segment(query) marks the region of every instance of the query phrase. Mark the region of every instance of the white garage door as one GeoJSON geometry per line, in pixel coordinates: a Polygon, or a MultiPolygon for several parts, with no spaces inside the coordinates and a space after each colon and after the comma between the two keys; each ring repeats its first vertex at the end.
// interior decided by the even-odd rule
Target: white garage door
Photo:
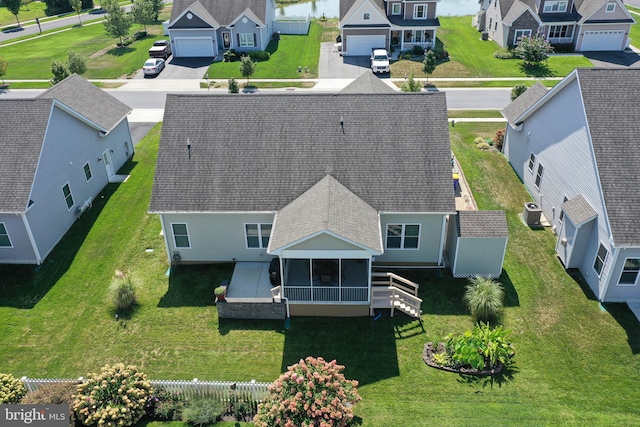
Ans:
{"type": "Polygon", "coordinates": [[[581,51],[616,51],[623,50],[625,46],[623,45],[624,35],[624,31],[585,31],[581,48],[581,51]]]}
{"type": "Polygon", "coordinates": [[[211,37],[185,37],[181,38],[175,37],[174,42],[175,52],[173,52],[175,57],[211,57],[215,56],[213,42],[211,37]]]}
{"type": "Polygon", "coordinates": [[[374,36],[346,36],[347,46],[347,51],[343,53],[343,55],[352,56],[370,56],[372,48],[385,48],[385,35],[376,35],[374,36]]]}

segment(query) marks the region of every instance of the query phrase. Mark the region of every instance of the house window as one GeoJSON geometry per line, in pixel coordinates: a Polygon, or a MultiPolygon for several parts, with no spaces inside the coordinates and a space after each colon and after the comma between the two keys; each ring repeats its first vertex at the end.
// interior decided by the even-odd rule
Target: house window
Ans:
{"type": "Polygon", "coordinates": [[[418,249],[419,245],[420,224],[388,224],[387,228],[386,249],[418,249]]]}
{"type": "MultiPolygon", "coordinates": [[[[562,207],[559,215],[559,219],[558,217],[560,223],[562,223],[564,218],[565,213],[562,207]]],[[[568,200],[566,196],[565,196],[563,200],[563,205],[568,200]]]]}
{"type": "Polygon", "coordinates": [[[573,26],[569,25],[561,25],[555,26],[551,25],[549,31],[549,38],[571,38],[573,35],[573,26]]]}
{"type": "Polygon", "coordinates": [[[535,186],[538,190],[540,188],[541,180],[543,176],[543,171],[544,169],[542,165],[540,164],[539,163],[538,167],[535,180],[535,186]]]}
{"type": "Polygon", "coordinates": [[[529,171],[533,173],[536,158],[535,156],[532,152],[528,163],[528,167],[529,171]]]}
{"type": "Polygon", "coordinates": [[[513,45],[517,45],[522,37],[525,36],[530,37],[532,33],[532,30],[528,29],[518,29],[520,30],[515,30],[514,41],[513,45]]]}
{"type": "Polygon", "coordinates": [[[73,207],[74,203],[73,197],[68,183],[66,183],[62,188],[63,195],[68,209],[69,210],[73,207]]]}
{"type": "Polygon", "coordinates": [[[490,29],[492,25],[493,21],[492,23],[492,18],[490,18],[488,28],[490,29]]]}
{"type": "Polygon", "coordinates": [[[602,245],[604,244],[600,244],[598,250],[595,261],[594,262],[593,268],[596,272],[598,276],[599,277],[600,277],[602,270],[608,254],[608,250],[602,245]]]}
{"type": "Polygon", "coordinates": [[[543,9],[545,13],[557,13],[566,12],[567,6],[567,1],[546,1],[543,9]]]}
{"type": "Polygon", "coordinates": [[[92,176],[92,174],[89,163],[87,161],[83,167],[86,180],[88,182],[91,180],[92,176]]]}
{"type": "Polygon", "coordinates": [[[618,284],[621,285],[628,285],[635,286],[640,270],[640,258],[627,258],[624,263],[622,271],[618,284]]]}
{"type": "Polygon", "coordinates": [[[186,223],[172,223],[171,225],[174,238],[175,248],[190,248],[190,241],[188,232],[188,228],[186,223]]]}
{"type": "Polygon", "coordinates": [[[498,22],[497,19],[494,25],[494,30],[498,30],[497,29],[498,22]]]}
{"type": "Polygon", "coordinates": [[[239,35],[239,39],[240,47],[253,47],[255,46],[254,41],[254,34],[252,33],[240,33],[239,35]]]}
{"type": "Polygon", "coordinates": [[[245,224],[245,234],[246,238],[247,248],[257,248],[262,249],[267,248],[268,245],[272,227],[272,224],[245,224]]]}
{"type": "Polygon", "coordinates": [[[0,223],[0,247],[12,247],[12,244],[6,228],[5,223],[0,223]]]}
{"type": "Polygon", "coordinates": [[[413,18],[416,19],[426,19],[427,17],[427,5],[423,4],[417,4],[419,5],[414,5],[414,9],[413,18]]]}
{"type": "Polygon", "coordinates": [[[392,4],[392,15],[400,15],[401,13],[401,3],[396,3],[392,4]]]}
{"type": "Polygon", "coordinates": [[[364,13],[363,14],[363,20],[370,20],[370,13],[366,12],[364,13]]]}
{"type": "Polygon", "coordinates": [[[608,3],[606,6],[606,12],[609,13],[614,12],[615,10],[616,4],[614,3],[608,3]]]}

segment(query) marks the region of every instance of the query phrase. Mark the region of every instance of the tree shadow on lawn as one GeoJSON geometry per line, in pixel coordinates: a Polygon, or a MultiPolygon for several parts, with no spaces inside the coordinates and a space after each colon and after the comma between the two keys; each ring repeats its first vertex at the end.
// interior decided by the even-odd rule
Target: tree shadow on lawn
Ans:
{"type": "Polygon", "coordinates": [[[234,264],[230,263],[227,264],[206,264],[173,266],[170,273],[168,290],[158,303],[158,307],[176,307],[191,306],[196,307],[213,306],[215,302],[215,297],[213,291],[224,280],[230,280],[233,272],[234,264]]]}
{"type": "Polygon", "coordinates": [[[135,51],[135,49],[130,47],[116,47],[107,51],[108,56],[109,55],[116,56],[116,57],[123,56],[130,53],[135,51]]]}
{"type": "MultiPolygon", "coordinates": [[[[627,341],[633,354],[640,354],[640,323],[626,303],[601,303],[602,307],[608,312],[625,331],[627,335],[627,341]]],[[[597,301],[597,297],[582,276],[579,270],[575,269],[568,269],[567,272],[572,279],[579,285],[585,296],[588,300],[597,301]]]]}
{"type": "Polygon", "coordinates": [[[528,65],[523,62],[519,64],[520,71],[528,77],[540,77],[538,78],[547,77],[554,77],[555,73],[549,68],[547,63],[540,63],[533,65],[534,64],[528,65]]]}
{"type": "Polygon", "coordinates": [[[396,334],[399,329],[407,330],[415,328],[412,324],[419,321],[399,314],[392,318],[385,314],[374,323],[370,317],[339,318],[319,317],[294,317],[291,322],[291,328],[285,332],[285,338],[281,369],[282,373],[290,366],[309,356],[322,357],[327,361],[336,360],[338,364],[346,366],[344,372],[347,379],[356,379],[360,386],[399,376],[399,368],[396,341],[400,337],[396,334]]]}
{"type": "Polygon", "coordinates": [[[465,374],[459,374],[457,381],[460,384],[464,384],[472,386],[476,389],[476,393],[480,393],[481,389],[488,388],[493,389],[496,385],[499,389],[504,385],[512,384],[515,380],[514,376],[518,373],[518,369],[514,364],[504,368],[500,374],[483,377],[465,374]]]}
{"type": "Polygon", "coordinates": [[[0,306],[11,307],[23,309],[31,309],[38,303],[68,270],[76,255],[94,224],[110,198],[119,187],[120,183],[113,183],[106,186],[93,201],[92,205],[71,227],[40,266],[28,265],[0,265],[0,306]]]}

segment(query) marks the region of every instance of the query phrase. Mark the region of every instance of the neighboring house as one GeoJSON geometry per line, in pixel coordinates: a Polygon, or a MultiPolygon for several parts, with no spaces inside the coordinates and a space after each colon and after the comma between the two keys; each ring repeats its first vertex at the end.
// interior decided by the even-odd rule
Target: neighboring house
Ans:
{"type": "Polygon", "coordinates": [[[342,39],[342,51],[344,56],[370,56],[372,48],[380,48],[402,50],[411,49],[415,46],[434,49],[436,39],[436,31],[440,24],[436,14],[436,7],[438,0],[425,0],[421,1],[409,0],[340,0],[340,21],[339,25],[342,39]]]}
{"type": "Polygon", "coordinates": [[[637,96],[640,90],[640,69],[576,69],[548,92],[537,83],[502,111],[508,122],[504,144],[504,153],[558,235],[556,246],[557,255],[566,268],[577,268],[600,301],[617,302],[640,301],[640,223],[635,201],[640,185],[640,147],[636,136],[640,134],[640,114],[637,96]]]}
{"type": "Polygon", "coordinates": [[[40,264],[93,200],[133,153],[133,146],[127,118],[130,108],[79,76],[74,74],[34,99],[24,100],[0,100],[0,116],[2,120],[0,135],[0,184],[3,190],[0,194],[0,263],[23,264],[40,264]]]}
{"type": "Polygon", "coordinates": [[[628,47],[630,27],[635,22],[621,0],[484,0],[481,4],[481,9],[475,19],[478,30],[484,32],[501,47],[511,47],[516,46],[520,37],[542,35],[552,44],[573,44],[576,51],[621,51],[628,47]]]}
{"type": "Polygon", "coordinates": [[[174,57],[214,57],[230,48],[240,51],[265,50],[273,34],[273,22],[275,14],[275,5],[273,0],[197,0],[178,0],[173,2],[172,13],[168,27],[174,57]]]}

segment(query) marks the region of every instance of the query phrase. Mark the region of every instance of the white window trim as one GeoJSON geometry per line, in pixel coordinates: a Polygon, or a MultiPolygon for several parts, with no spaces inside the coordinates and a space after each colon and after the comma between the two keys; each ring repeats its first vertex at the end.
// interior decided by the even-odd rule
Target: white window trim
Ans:
{"type": "Polygon", "coordinates": [[[368,12],[364,12],[363,15],[363,20],[368,21],[370,20],[370,13],[368,12]]]}
{"type": "Polygon", "coordinates": [[[567,9],[568,3],[568,1],[546,1],[543,10],[544,13],[565,13],[567,9]],[[555,4],[559,5],[558,6],[558,10],[557,11],[553,11],[552,9],[555,4]],[[562,11],[560,8],[561,5],[564,5],[564,9],[562,11]]]}
{"type": "MultiPolygon", "coordinates": [[[[171,231],[173,238],[173,242],[175,249],[190,249],[191,247],[191,242],[188,223],[184,222],[171,222],[170,225],[171,231]],[[186,236],[188,240],[188,246],[178,246],[176,240],[176,236],[173,225],[184,225],[186,229],[186,236]]],[[[184,235],[183,235],[179,235],[177,236],[184,237],[184,235]]]]}
{"type": "Polygon", "coordinates": [[[607,3],[605,9],[605,13],[611,13],[615,12],[616,7],[616,3],[607,3]],[[609,9],[610,5],[612,7],[610,11],[609,9]]]}
{"type": "Polygon", "coordinates": [[[535,188],[539,190],[541,185],[544,174],[544,166],[540,163],[538,163],[538,167],[536,171],[534,182],[534,184],[535,188]]]}
{"type": "MultiPolygon", "coordinates": [[[[532,33],[532,29],[517,29],[519,30],[515,30],[513,44],[516,45],[518,44],[518,39],[524,36],[531,37],[532,33]]],[[[496,23],[497,25],[497,20],[496,23]]]]}
{"type": "Polygon", "coordinates": [[[12,241],[8,232],[8,230],[5,223],[4,222],[0,222],[0,225],[4,228],[5,234],[0,234],[1,235],[6,235],[8,240],[9,240],[9,245],[7,246],[0,246],[0,249],[5,248],[13,248],[13,246],[12,241]]]}
{"type": "Polygon", "coordinates": [[[528,170],[532,173],[534,173],[534,169],[536,161],[536,157],[534,153],[531,153],[528,162],[528,170]]]}
{"type": "Polygon", "coordinates": [[[254,34],[252,33],[239,33],[240,48],[241,47],[255,47],[254,40],[254,34]],[[249,41],[247,41],[247,36],[249,39],[249,41]],[[242,40],[245,39],[244,41],[242,40]]]}
{"type": "Polygon", "coordinates": [[[548,35],[548,39],[572,39],[575,27],[574,25],[551,25],[549,26],[548,35]],[[567,27],[567,30],[571,29],[570,30],[570,34],[569,32],[564,36],[555,36],[551,34],[553,29],[560,28],[565,27],[567,27]]]}
{"type": "Polygon", "coordinates": [[[392,15],[401,15],[402,13],[402,7],[401,3],[393,3],[392,6],[392,15]],[[397,6],[397,10],[396,12],[396,8],[397,6]]]}
{"type": "Polygon", "coordinates": [[[622,268],[617,282],[617,286],[626,287],[633,287],[637,285],[638,284],[638,280],[640,276],[640,272],[636,273],[636,277],[634,283],[620,283],[620,281],[624,272],[624,266],[626,263],[628,259],[637,259],[640,257],[625,257],[624,263],[622,264],[622,268]]]}
{"type": "Polygon", "coordinates": [[[268,245],[268,241],[266,246],[263,246],[263,241],[262,226],[266,225],[271,226],[271,230],[268,237],[270,242],[271,233],[273,230],[273,223],[244,223],[243,227],[244,231],[246,249],[266,249],[268,245]],[[259,247],[250,247],[248,243],[247,225],[256,225],[258,229],[258,239],[259,247]]]}
{"type": "Polygon", "coordinates": [[[560,206],[560,211],[558,219],[560,224],[562,224],[564,220],[565,212],[562,207],[562,206],[568,199],[566,195],[565,195],[562,203],[560,206]]]}
{"type": "Polygon", "coordinates": [[[67,211],[71,211],[75,205],[75,199],[72,192],[70,185],[67,181],[61,188],[62,194],[63,194],[63,198],[65,202],[65,206],[67,206],[67,211]],[[73,202],[71,206],[69,207],[67,202],[67,198],[64,193],[64,187],[68,185],[69,191],[69,197],[70,197],[72,202],[73,202]]]}
{"type": "Polygon", "coordinates": [[[87,162],[83,165],[83,172],[85,176],[86,181],[87,183],[91,181],[93,177],[93,175],[90,164],[91,163],[87,162]],[[86,175],[87,175],[85,168],[87,165],[89,169],[90,178],[86,179],[86,175]]]}
{"type": "Polygon", "coordinates": [[[600,278],[604,269],[605,264],[609,256],[609,250],[603,244],[599,242],[598,248],[596,252],[594,260],[592,266],[593,269],[596,273],[599,278],[600,278]],[[601,261],[602,265],[601,266],[600,272],[598,272],[595,268],[596,260],[599,259],[599,251],[600,247],[603,247],[606,251],[605,257],[601,261]]]}
{"type": "Polygon", "coordinates": [[[390,250],[420,250],[420,244],[422,228],[421,224],[417,223],[387,223],[385,227],[385,249],[390,250]],[[399,248],[389,248],[387,244],[388,242],[388,230],[389,226],[401,226],[402,228],[400,237],[401,239],[399,248]],[[406,231],[405,233],[406,226],[418,226],[418,239],[416,248],[405,248],[405,239],[406,231]]]}
{"type": "Polygon", "coordinates": [[[414,6],[413,15],[413,19],[416,20],[425,20],[427,19],[428,11],[428,5],[426,4],[415,4],[414,6]],[[418,13],[419,7],[423,7],[424,13],[424,17],[418,16],[418,13]]]}

